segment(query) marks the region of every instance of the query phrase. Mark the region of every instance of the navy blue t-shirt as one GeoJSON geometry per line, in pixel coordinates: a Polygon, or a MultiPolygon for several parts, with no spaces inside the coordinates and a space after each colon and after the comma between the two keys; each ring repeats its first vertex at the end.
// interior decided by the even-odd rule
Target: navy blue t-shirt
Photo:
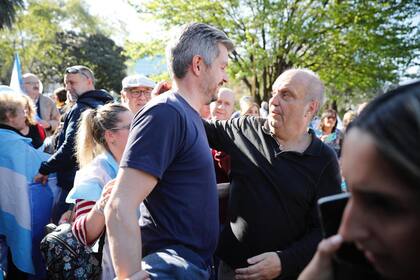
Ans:
{"type": "Polygon", "coordinates": [[[218,199],[214,169],[209,146],[202,121],[199,115],[178,93],[168,93],[153,99],[135,116],[126,149],[121,162],[121,167],[128,167],[141,170],[158,178],[158,183],[143,203],[148,211],[142,211],[143,224],[141,225],[143,249],[146,252],[154,252],[167,246],[181,244],[197,253],[202,257],[204,262],[209,262],[216,248],[219,230],[218,221],[218,199]]]}

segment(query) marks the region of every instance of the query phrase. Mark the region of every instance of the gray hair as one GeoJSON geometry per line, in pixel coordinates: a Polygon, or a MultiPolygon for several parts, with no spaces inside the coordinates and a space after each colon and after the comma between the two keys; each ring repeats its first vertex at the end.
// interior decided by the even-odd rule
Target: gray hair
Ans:
{"type": "Polygon", "coordinates": [[[181,80],[186,75],[188,67],[192,62],[193,57],[196,55],[202,56],[205,64],[210,66],[219,54],[218,43],[223,44],[227,49],[229,51],[233,50],[234,46],[232,42],[225,33],[218,29],[209,25],[201,23],[193,23],[185,26],[180,33],[167,47],[166,52],[168,69],[171,75],[181,80]]]}
{"type": "Polygon", "coordinates": [[[43,91],[43,85],[41,81],[38,76],[32,73],[26,73],[22,75],[22,80],[24,80],[28,78],[32,77],[37,79],[39,84],[39,90],[41,94],[43,91]]]}
{"type": "Polygon", "coordinates": [[[91,80],[94,85],[95,79],[95,77],[93,71],[89,68],[83,65],[74,65],[76,66],[71,66],[66,68],[65,71],[65,75],[70,74],[78,74],[86,77],[86,78],[91,80]]]}

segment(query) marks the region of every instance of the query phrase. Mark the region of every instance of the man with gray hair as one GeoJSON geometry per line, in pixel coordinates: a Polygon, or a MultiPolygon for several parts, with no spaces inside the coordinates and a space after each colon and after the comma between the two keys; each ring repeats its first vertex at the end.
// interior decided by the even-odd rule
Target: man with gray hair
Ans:
{"type": "Polygon", "coordinates": [[[233,49],[233,44],[222,31],[206,24],[194,23],[185,26],[179,36],[167,49],[168,65],[173,78],[172,90],[154,98],[137,114],[133,122],[129,138],[110,199],[105,210],[107,231],[113,263],[118,279],[190,279],[208,279],[212,272],[212,258],[217,242],[219,232],[216,182],[211,155],[199,111],[202,106],[214,100],[218,90],[227,80],[228,52],[233,49]],[[143,201],[142,218],[139,228],[136,211],[143,201]]]}
{"type": "Polygon", "coordinates": [[[152,97],[151,94],[153,89],[156,85],[155,82],[143,75],[137,74],[125,77],[122,81],[121,100],[122,104],[129,108],[132,113],[135,114],[149,102],[152,97]]]}
{"type": "Polygon", "coordinates": [[[42,94],[42,84],[38,77],[34,74],[30,73],[26,73],[22,75],[22,77],[24,90],[27,95],[31,98],[36,106],[36,112],[37,122],[46,130],[47,136],[51,136],[60,124],[60,114],[56,106],[54,101],[50,98],[42,94]]]}
{"type": "Polygon", "coordinates": [[[269,102],[269,114],[267,119],[246,117],[237,118],[226,121],[210,121],[205,123],[209,143],[212,148],[227,152],[231,158],[231,177],[228,221],[221,234],[216,254],[223,260],[218,279],[273,279],[279,276],[283,279],[295,279],[312,257],[321,238],[321,232],[316,209],[316,202],[318,198],[340,192],[341,180],[338,163],[335,153],[315,136],[314,132],[308,129],[308,125],[322,103],[324,89],[321,81],[313,72],[305,69],[290,69],[281,74],[274,83],[272,96],[269,102]]]}

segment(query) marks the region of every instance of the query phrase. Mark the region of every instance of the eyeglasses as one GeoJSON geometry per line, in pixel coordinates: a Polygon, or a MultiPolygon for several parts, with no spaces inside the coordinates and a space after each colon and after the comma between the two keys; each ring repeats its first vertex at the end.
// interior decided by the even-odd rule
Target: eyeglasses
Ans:
{"type": "Polygon", "coordinates": [[[116,131],[125,129],[129,130],[131,126],[131,124],[128,124],[130,125],[126,125],[121,127],[112,128],[108,130],[111,130],[116,131]]]}
{"type": "Polygon", "coordinates": [[[139,89],[134,89],[136,88],[130,89],[131,88],[127,89],[126,88],[126,92],[133,95],[140,96],[148,97],[151,96],[151,90],[147,89],[143,90],[139,89]]]}
{"type": "Polygon", "coordinates": [[[37,81],[26,81],[28,82],[24,82],[24,84],[31,85],[35,85],[35,86],[39,85],[39,82],[37,81]]]}
{"type": "Polygon", "coordinates": [[[88,79],[93,79],[89,75],[84,72],[88,70],[79,66],[73,66],[71,67],[66,68],[65,73],[66,74],[80,74],[84,76],[88,79]]]}

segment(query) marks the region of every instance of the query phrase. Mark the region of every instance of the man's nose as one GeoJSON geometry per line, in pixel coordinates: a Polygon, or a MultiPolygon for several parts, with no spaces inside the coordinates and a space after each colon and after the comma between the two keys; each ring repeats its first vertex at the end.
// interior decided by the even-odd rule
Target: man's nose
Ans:
{"type": "Polygon", "coordinates": [[[229,79],[227,74],[228,73],[224,72],[223,79],[223,83],[227,83],[229,79]]]}

